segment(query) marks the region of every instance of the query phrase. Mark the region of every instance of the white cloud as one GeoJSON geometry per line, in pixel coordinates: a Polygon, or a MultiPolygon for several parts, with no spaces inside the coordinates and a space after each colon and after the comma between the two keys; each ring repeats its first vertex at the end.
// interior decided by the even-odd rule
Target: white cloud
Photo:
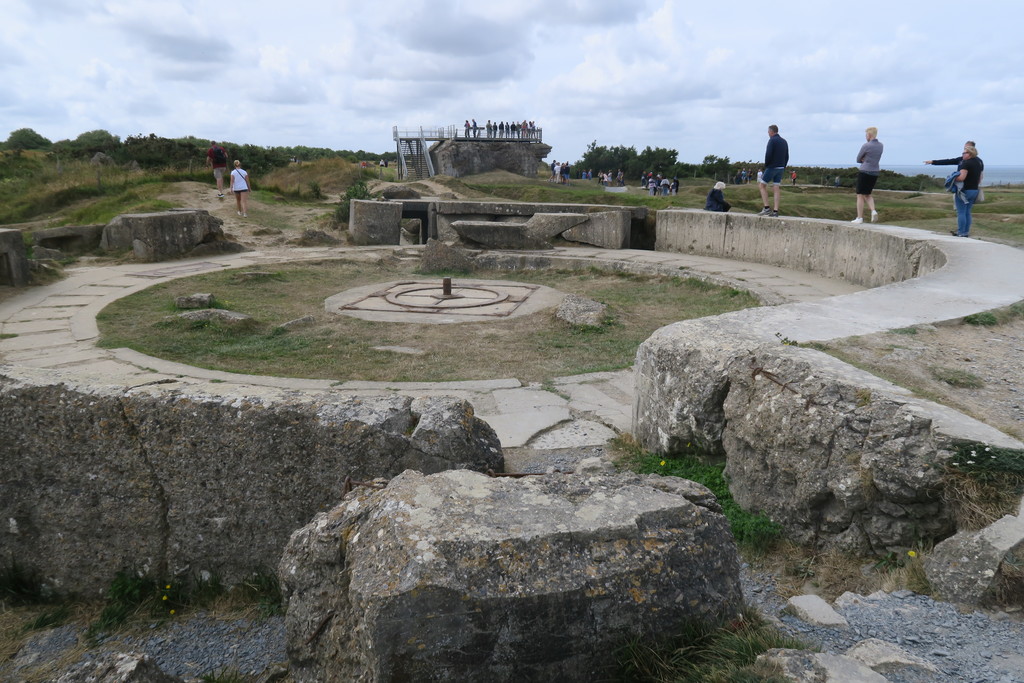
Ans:
{"type": "Polygon", "coordinates": [[[391,128],[461,124],[463,119],[536,119],[553,148],[552,158],[578,159],[588,144],[675,147],[683,160],[698,161],[709,153],[744,161],[762,157],[767,123],[777,123],[790,141],[795,163],[850,163],[866,125],[879,126],[889,163],[915,163],[977,136],[987,163],[1017,163],[1024,96],[1024,55],[1017,34],[1024,7],[1014,0],[995,0],[972,7],[969,21],[923,0],[883,3],[867,0],[856,7],[826,3],[685,3],[674,0],[595,2],[591,0],[523,0],[513,3],[469,3],[438,0],[386,0],[372,4],[343,0],[282,3],[277,0],[252,0],[241,7],[191,0],[140,3],[123,0],[8,0],[0,33],[0,136],[27,126],[54,140],[101,127],[115,134],[197,135],[265,145],[296,144],[382,151],[391,149],[391,128]]]}

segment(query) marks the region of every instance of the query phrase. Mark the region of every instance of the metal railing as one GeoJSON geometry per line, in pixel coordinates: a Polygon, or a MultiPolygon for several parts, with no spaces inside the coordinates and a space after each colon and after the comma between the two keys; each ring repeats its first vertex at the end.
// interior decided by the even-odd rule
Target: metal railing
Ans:
{"type": "Polygon", "coordinates": [[[494,141],[543,142],[542,128],[522,131],[514,136],[511,131],[505,131],[499,134],[495,128],[489,136],[486,127],[478,125],[475,130],[470,128],[467,136],[465,126],[449,125],[450,126],[421,127],[414,129],[399,129],[398,126],[393,126],[393,138],[396,142],[404,138],[410,138],[435,141],[454,140],[494,141]]]}

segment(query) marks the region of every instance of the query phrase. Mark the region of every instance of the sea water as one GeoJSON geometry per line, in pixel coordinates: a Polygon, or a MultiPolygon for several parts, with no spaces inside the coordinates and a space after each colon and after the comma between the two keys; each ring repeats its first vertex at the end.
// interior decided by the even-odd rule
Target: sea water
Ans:
{"type": "MultiPolygon", "coordinates": [[[[1024,166],[1014,165],[986,165],[983,176],[982,186],[1008,185],[1019,185],[1024,184],[1024,166]]],[[[887,170],[907,176],[913,176],[922,174],[940,178],[944,178],[956,168],[952,166],[936,166],[923,164],[906,166],[900,165],[888,165],[882,164],[881,169],[887,170]]]]}

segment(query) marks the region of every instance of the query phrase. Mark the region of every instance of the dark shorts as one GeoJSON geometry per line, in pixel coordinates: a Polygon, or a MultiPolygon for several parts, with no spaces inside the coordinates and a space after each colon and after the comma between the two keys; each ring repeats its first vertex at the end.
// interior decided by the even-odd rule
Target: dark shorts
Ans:
{"type": "Polygon", "coordinates": [[[861,195],[870,195],[876,183],[878,176],[862,172],[858,172],[856,183],[856,194],[861,195]]]}
{"type": "Polygon", "coordinates": [[[772,184],[779,185],[781,184],[784,167],[773,167],[764,169],[761,181],[762,184],[772,184]]]}

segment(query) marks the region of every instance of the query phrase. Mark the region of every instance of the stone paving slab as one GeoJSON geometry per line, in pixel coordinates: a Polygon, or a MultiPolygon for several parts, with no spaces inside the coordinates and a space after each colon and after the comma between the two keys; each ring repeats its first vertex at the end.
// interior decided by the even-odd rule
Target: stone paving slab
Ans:
{"type": "Polygon", "coordinates": [[[20,335],[9,339],[0,339],[0,354],[9,351],[31,349],[38,349],[48,347],[56,347],[71,344],[75,341],[68,331],[59,331],[20,335]]]}

